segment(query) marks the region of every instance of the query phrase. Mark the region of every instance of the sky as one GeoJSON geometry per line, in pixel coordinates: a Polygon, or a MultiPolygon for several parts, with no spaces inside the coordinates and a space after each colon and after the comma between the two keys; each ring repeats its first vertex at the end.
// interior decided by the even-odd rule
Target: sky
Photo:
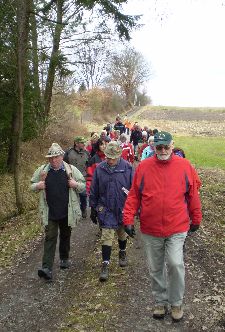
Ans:
{"type": "Polygon", "coordinates": [[[143,14],[140,22],[144,24],[139,30],[131,34],[132,39],[131,43],[145,58],[150,64],[152,74],[150,80],[146,85],[147,93],[151,98],[154,105],[200,107],[225,107],[225,1],[221,0],[129,0],[125,10],[126,14],[143,14]]]}

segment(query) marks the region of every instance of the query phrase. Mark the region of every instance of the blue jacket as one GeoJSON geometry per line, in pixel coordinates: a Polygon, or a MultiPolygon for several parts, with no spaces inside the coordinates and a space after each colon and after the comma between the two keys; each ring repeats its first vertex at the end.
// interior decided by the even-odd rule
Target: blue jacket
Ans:
{"type": "Polygon", "coordinates": [[[142,153],[141,160],[141,161],[154,155],[155,153],[156,152],[149,147],[151,146],[147,146],[143,151],[142,153]]]}
{"type": "Polygon", "coordinates": [[[94,174],[91,186],[89,202],[90,202],[90,206],[96,209],[100,227],[105,228],[117,229],[122,223],[122,213],[125,202],[127,195],[123,190],[123,188],[130,190],[134,171],[132,167],[128,162],[121,158],[120,158],[116,167],[111,170],[106,161],[101,162],[97,167],[94,174]]]}

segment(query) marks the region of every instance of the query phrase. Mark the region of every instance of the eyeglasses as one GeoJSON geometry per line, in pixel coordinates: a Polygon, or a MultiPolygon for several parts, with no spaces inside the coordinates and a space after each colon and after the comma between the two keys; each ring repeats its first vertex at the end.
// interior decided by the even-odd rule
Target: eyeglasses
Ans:
{"type": "Polygon", "coordinates": [[[156,150],[161,151],[163,149],[167,150],[171,149],[171,146],[169,145],[158,145],[154,148],[156,148],[156,150]]]}

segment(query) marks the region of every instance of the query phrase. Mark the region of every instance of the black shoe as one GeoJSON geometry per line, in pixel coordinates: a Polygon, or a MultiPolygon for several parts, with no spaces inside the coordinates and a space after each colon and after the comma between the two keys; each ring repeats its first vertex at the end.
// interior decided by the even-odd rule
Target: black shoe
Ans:
{"type": "Polygon", "coordinates": [[[38,276],[41,278],[43,278],[47,280],[52,280],[52,271],[48,268],[40,268],[42,269],[38,269],[38,276]]]}
{"type": "Polygon", "coordinates": [[[85,219],[87,218],[87,210],[86,209],[82,211],[82,218],[85,219]]]}
{"type": "Polygon", "coordinates": [[[119,265],[120,267],[124,267],[127,266],[128,261],[127,263],[126,251],[124,250],[120,250],[119,253],[119,265]]]}
{"type": "Polygon", "coordinates": [[[68,269],[69,268],[71,264],[69,260],[67,259],[63,259],[65,260],[60,260],[60,268],[63,269],[68,269]]]}
{"type": "Polygon", "coordinates": [[[105,262],[102,263],[102,268],[99,279],[101,281],[107,281],[109,277],[109,263],[105,262]]]}

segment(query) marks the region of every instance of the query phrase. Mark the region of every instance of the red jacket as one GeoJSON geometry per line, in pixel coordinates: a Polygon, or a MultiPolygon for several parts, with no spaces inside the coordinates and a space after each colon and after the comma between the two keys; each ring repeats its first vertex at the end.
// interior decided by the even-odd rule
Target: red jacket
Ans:
{"type": "Polygon", "coordinates": [[[177,233],[188,231],[190,226],[190,218],[192,224],[200,224],[202,217],[200,200],[197,185],[195,171],[193,167],[188,160],[172,155],[171,159],[167,161],[160,161],[156,156],[143,160],[137,167],[131,188],[127,198],[123,212],[124,219],[123,220],[124,225],[133,224],[134,217],[140,207],[140,227],[142,233],[158,237],[167,237],[177,233]]]}
{"type": "Polygon", "coordinates": [[[89,196],[90,193],[90,189],[93,176],[95,170],[98,164],[105,160],[105,156],[104,152],[100,151],[97,151],[93,157],[89,160],[86,171],[87,172],[86,181],[86,191],[89,196]]]}
{"type": "Polygon", "coordinates": [[[121,157],[132,164],[134,161],[134,154],[133,147],[131,143],[123,143],[119,146],[122,148],[122,152],[121,157]]]}

